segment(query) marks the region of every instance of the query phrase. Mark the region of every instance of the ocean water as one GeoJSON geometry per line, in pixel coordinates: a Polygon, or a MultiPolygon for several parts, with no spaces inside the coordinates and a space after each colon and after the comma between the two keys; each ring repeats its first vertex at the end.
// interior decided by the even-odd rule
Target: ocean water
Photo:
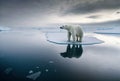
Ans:
{"type": "Polygon", "coordinates": [[[20,29],[15,29],[8,31],[0,31],[0,81],[120,81],[120,34],[96,34],[92,32],[96,29],[94,28],[84,28],[85,32],[87,35],[96,37],[101,40],[105,42],[104,43],[92,45],[60,45],[48,42],[46,39],[45,34],[46,32],[50,32],[52,33],[57,32],[59,31],[55,29],[49,29],[45,28],[47,29],[38,29],[40,30],[34,29],[28,29],[30,30],[24,29],[26,30],[20,29]]]}

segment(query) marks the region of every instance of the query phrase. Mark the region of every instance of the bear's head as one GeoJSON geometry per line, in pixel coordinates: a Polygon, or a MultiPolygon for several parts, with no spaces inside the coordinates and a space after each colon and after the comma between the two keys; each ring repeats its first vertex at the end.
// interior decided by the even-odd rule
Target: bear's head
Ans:
{"type": "Polygon", "coordinates": [[[60,27],[60,29],[64,29],[69,30],[69,26],[68,25],[64,25],[60,27]]]}

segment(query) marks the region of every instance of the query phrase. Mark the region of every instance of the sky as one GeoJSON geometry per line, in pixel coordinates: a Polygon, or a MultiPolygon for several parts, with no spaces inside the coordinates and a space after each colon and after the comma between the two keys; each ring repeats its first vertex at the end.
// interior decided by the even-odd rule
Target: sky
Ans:
{"type": "Polygon", "coordinates": [[[116,22],[120,21],[120,0],[0,0],[0,26],[4,26],[19,27],[23,27],[44,26],[48,26],[56,24],[78,23],[81,24],[91,24],[95,23],[116,22]]]}

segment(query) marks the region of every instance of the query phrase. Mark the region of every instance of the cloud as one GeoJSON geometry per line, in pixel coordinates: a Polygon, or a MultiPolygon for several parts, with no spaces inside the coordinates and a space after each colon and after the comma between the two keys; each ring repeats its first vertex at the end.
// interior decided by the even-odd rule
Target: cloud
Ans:
{"type": "MultiPolygon", "coordinates": [[[[120,1],[118,0],[0,0],[0,24],[4,26],[34,26],[45,25],[51,23],[71,23],[77,23],[81,22],[86,23],[94,21],[91,19],[96,19],[96,21],[101,18],[101,16],[105,13],[101,13],[101,11],[101,10],[116,9],[120,8],[120,1]],[[99,11],[100,13],[99,15],[94,14],[99,11]],[[83,16],[86,15],[88,16],[83,16]],[[72,17],[71,15],[72,13],[72,17]]],[[[107,12],[106,10],[105,12],[107,12]]],[[[104,17],[103,19],[105,19],[104,17]]]]}
{"type": "Polygon", "coordinates": [[[102,22],[90,23],[86,23],[83,25],[87,25],[91,26],[95,25],[102,26],[106,26],[106,25],[110,27],[115,26],[116,27],[120,26],[119,21],[120,23],[120,19],[116,20],[114,20],[102,22]]]}
{"type": "Polygon", "coordinates": [[[91,0],[87,1],[83,3],[78,3],[77,5],[73,6],[71,6],[68,10],[63,13],[65,14],[78,14],[91,13],[96,12],[102,10],[115,9],[116,9],[120,8],[120,0],[91,0]]]}
{"type": "Polygon", "coordinates": [[[120,7],[120,1],[116,0],[0,0],[0,10],[1,10],[0,14],[3,16],[12,16],[12,15],[14,16],[23,15],[27,16],[28,14],[30,15],[34,15],[38,14],[43,16],[44,15],[51,14],[64,15],[68,15],[72,13],[73,14],[79,14],[90,13],[90,12],[99,10],[103,9],[107,9],[116,8],[120,7]]]}

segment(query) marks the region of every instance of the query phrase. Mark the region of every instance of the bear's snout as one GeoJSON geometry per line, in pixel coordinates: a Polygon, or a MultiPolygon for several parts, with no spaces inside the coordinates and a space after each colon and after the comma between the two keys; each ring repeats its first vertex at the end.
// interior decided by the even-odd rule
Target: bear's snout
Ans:
{"type": "Polygon", "coordinates": [[[60,27],[60,29],[63,29],[63,27],[60,27]]]}

